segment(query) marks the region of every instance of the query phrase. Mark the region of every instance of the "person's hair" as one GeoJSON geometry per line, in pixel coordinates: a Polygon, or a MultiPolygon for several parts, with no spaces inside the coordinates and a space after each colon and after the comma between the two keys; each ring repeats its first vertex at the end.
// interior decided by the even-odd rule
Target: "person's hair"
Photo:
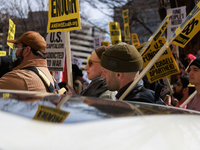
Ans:
{"type": "Polygon", "coordinates": [[[188,86],[189,82],[189,75],[186,73],[185,75],[181,76],[180,77],[181,82],[183,86],[183,88],[186,88],[188,86]]]}
{"type": "Polygon", "coordinates": [[[42,57],[44,59],[46,59],[47,55],[47,54],[35,49],[30,46],[23,43],[22,42],[22,46],[25,47],[29,46],[30,47],[32,52],[33,52],[34,55],[42,57]]]}

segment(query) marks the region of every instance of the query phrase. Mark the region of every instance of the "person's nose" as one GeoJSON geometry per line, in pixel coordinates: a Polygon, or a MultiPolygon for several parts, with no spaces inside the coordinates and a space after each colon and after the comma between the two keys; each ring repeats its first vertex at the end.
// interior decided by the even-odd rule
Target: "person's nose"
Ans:
{"type": "Polygon", "coordinates": [[[88,63],[85,67],[85,70],[88,70],[89,68],[88,63]]]}

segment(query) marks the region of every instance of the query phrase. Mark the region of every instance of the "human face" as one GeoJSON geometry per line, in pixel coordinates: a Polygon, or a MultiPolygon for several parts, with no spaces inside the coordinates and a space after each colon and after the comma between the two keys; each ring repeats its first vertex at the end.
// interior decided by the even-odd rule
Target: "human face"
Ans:
{"type": "Polygon", "coordinates": [[[108,90],[113,91],[118,91],[120,88],[119,82],[117,77],[117,73],[115,72],[113,72],[102,67],[102,75],[101,76],[105,78],[107,86],[108,86],[108,90]]]}
{"type": "Polygon", "coordinates": [[[91,58],[90,56],[89,62],[86,66],[85,69],[87,72],[88,79],[92,80],[101,76],[102,71],[99,58],[98,57],[96,54],[97,53],[92,53],[91,58]]]}
{"type": "Polygon", "coordinates": [[[24,48],[22,43],[17,43],[19,44],[15,45],[15,49],[17,49],[15,54],[17,59],[13,62],[12,61],[11,68],[11,69],[15,68],[17,66],[22,63],[23,59],[24,59],[23,54],[23,52],[26,47],[25,46],[24,48]]]}
{"type": "Polygon", "coordinates": [[[189,73],[189,81],[190,83],[196,85],[194,86],[199,85],[200,85],[200,70],[197,66],[193,65],[191,65],[189,69],[190,70],[189,73]]]}
{"type": "Polygon", "coordinates": [[[173,86],[173,91],[174,91],[173,95],[176,99],[181,100],[183,97],[183,86],[180,79],[178,79],[178,80],[173,86]]]}

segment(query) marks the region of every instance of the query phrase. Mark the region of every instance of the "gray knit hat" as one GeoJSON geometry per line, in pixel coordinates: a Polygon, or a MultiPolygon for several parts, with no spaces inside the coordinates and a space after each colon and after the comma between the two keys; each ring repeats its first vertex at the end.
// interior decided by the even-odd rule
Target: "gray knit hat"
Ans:
{"type": "Polygon", "coordinates": [[[118,45],[115,45],[109,48],[102,54],[101,59],[101,66],[109,70],[116,72],[134,72],[139,71],[142,69],[143,63],[142,58],[140,54],[136,48],[133,46],[128,44],[118,45]]]}

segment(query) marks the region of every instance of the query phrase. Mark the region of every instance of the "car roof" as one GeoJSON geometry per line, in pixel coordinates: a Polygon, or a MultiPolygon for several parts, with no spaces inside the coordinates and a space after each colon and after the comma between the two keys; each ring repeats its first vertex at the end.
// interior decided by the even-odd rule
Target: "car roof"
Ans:
{"type": "Polygon", "coordinates": [[[115,101],[90,97],[77,96],[69,95],[62,95],[49,93],[33,92],[22,91],[8,90],[0,90],[0,110],[5,112],[10,113],[27,118],[32,119],[50,122],[71,123],[85,122],[105,119],[122,117],[135,116],[160,115],[179,114],[196,115],[200,115],[200,112],[194,111],[172,107],[155,104],[144,103],[127,101],[118,101],[120,100],[115,101]]]}

